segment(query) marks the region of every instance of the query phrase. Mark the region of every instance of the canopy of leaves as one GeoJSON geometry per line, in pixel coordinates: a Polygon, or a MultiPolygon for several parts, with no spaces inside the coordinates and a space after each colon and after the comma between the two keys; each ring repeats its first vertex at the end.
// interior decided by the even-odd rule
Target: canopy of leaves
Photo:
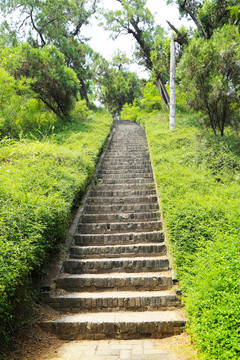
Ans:
{"type": "Polygon", "coordinates": [[[66,66],[64,57],[54,45],[46,46],[42,49],[34,49],[28,44],[24,44],[14,49],[7,49],[1,54],[2,65],[16,78],[26,77],[27,78],[32,79],[31,86],[33,90],[36,94],[38,99],[42,101],[59,116],[67,116],[74,106],[76,97],[80,87],[77,77],[73,70],[66,66]]]}
{"type": "Polygon", "coordinates": [[[99,85],[100,100],[110,112],[114,117],[119,115],[121,111],[123,106],[127,103],[128,104],[133,103],[134,99],[139,96],[141,91],[140,86],[140,82],[136,74],[128,71],[127,66],[130,63],[125,54],[117,53],[110,64],[106,60],[99,58],[98,61],[98,65],[96,71],[99,85]]]}
{"type": "Polygon", "coordinates": [[[3,0],[0,5],[0,9],[6,14],[11,12],[21,16],[14,17],[14,23],[11,22],[12,29],[16,32],[17,38],[24,41],[27,34],[29,40],[43,46],[50,42],[55,43],[56,44],[61,37],[69,38],[73,36],[80,36],[80,31],[83,25],[88,23],[89,17],[96,12],[98,0],[93,0],[89,1],[83,0],[50,0],[46,1],[22,0],[3,0]]]}
{"type": "Polygon", "coordinates": [[[240,55],[240,36],[237,27],[232,25],[225,25],[222,29],[215,32],[210,40],[205,41],[201,38],[197,39],[192,39],[183,56],[178,71],[181,81],[181,90],[186,92],[188,97],[188,104],[196,110],[200,110],[207,115],[206,120],[207,125],[210,125],[215,133],[219,131],[222,136],[224,133],[224,128],[226,124],[237,120],[240,107],[239,97],[240,93],[240,65],[239,61],[240,55]]]}
{"type": "Polygon", "coordinates": [[[3,23],[2,28],[2,42],[5,42],[5,46],[9,46],[9,39],[15,39],[14,44],[12,40],[12,45],[16,46],[16,41],[27,41],[35,48],[43,47],[46,45],[53,44],[65,55],[66,64],[74,70],[77,75],[81,85],[80,92],[81,98],[88,102],[88,94],[90,90],[90,85],[92,77],[91,66],[88,61],[92,51],[88,46],[83,43],[85,39],[82,38],[81,33],[82,27],[88,24],[90,17],[96,12],[98,0],[93,0],[89,1],[83,0],[69,0],[65,1],[61,0],[36,1],[28,0],[10,0],[12,1],[3,0],[0,5],[0,8],[5,15],[11,13],[15,16],[12,17],[8,16],[10,20],[3,23]]]}

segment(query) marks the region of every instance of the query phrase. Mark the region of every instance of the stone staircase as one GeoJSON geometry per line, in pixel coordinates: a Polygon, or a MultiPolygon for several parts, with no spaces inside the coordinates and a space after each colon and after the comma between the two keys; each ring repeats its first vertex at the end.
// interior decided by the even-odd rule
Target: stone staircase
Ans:
{"type": "Polygon", "coordinates": [[[144,129],[134,123],[118,121],[111,142],[98,173],[96,188],[92,190],[74,238],[74,244],[70,249],[69,257],[64,261],[64,271],[56,278],[57,289],[49,298],[49,305],[61,313],[56,319],[45,321],[41,324],[45,329],[66,340],[83,339],[103,339],[110,338],[123,339],[144,338],[148,337],[159,338],[181,333],[185,320],[182,313],[180,300],[173,289],[173,281],[169,267],[169,260],[166,247],[152,171],[144,129]]]}

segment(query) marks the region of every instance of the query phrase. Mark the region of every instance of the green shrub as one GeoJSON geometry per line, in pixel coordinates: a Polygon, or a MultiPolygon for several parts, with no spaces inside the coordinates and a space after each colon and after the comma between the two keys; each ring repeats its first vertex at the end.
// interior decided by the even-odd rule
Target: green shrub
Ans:
{"type": "Polygon", "coordinates": [[[40,100],[35,99],[35,95],[31,88],[31,81],[23,77],[18,80],[11,76],[2,68],[0,68],[0,94],[1,98],[0,107],[0,139],[5,136],[9,136],[18,138],[27,134],[30,132],[45,132],[57,123],[57,117],[51,110],[47,109],[44,103],[40,100]]]}
{"type": "Polygon", "coordinates": [[[0,341],[7,340],[10,335],[24,319],[26,310],[32,303],[34,296],[31,289],[31,276],[39,271],[51,252],[56,253],[65,235],[66,227],[72,206],[93,175],[100,150],[104,145],[111,126],[112,120],[107,113],[93,115],[92,119],[68,124],[59,132],[41,141],[26,139],[19,141],[4,139],[0,142],[0,299],[0,341]]]}
{"type": "Polygon", "coordinates": [[[237,360],[240,356],[240,334],[239,330],[240,320],[240,283],[239,279],[240,261],[240,243],[239,232],[240,224],[239,139],[231,134],[227,137],[204,136],[199,128],[195,127],[182,117],[181,121],[177,121],[177,130],[173,132],[168,129],[169,125],[164,114],[160,122],[158,114],[145,119],[145,125],[157,184],[161,197],[161,206],[165,221],[165,225],[177,273],[179,277],[183,293],[183,298],[188,315],[188,328],[201,352],[210,360],[237,360]]]}

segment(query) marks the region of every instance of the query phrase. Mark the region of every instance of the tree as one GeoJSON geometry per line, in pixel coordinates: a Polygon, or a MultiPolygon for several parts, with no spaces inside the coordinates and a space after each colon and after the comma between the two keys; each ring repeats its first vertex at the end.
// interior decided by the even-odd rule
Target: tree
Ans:
{"type": "Polygon", "coordinates": [[[225,125],[239,120],[239,116],[238,112],[240,108],[239,96],[240,96],[239,86],[240,80],[240,65],[239,61],[240,55],[240,36],[237,27],[232,25],[225,25],[222,29],[214,32],[211,38],[207,41],[201,38],[193,38],[184,53],[180,64],[178,68],[181,81],[181,90],[186,92],[188,97],[188,104],[196,110],[200,110],[205,115],[205,124],[211,127],[215,135],[219,132],[222,137],[224,134],[225,125]]]}
{"type": "Polygon", "coordinates": [[[65,117],[69,114],[75,103],[80,86],[76,75],[73,70],[66,66],[64,56],[58,51],[56,47],[52,45],[46,46],[42,49],[34,49],[28,44],[24,44],[16,48],[8,50],[2,54],[2,64],[9,72],[13,76],[17,79],[24,77],[31,79],[31,87],[38,99],[42,101],[56,114],[61,117],[65,117]]]}
{"type": "MultiPolygon", "coordinates": [[[[179,11],[181,17],[187,17],[191,19],[195,24],[197,28],[199,33],[205,40],[210,39],[213,34],[214,30],[221,27],[226,24],[232,24],[239,25],[240,21],[238,16],[236,20],[234,17],[234,13],[237,11],[236,6],[236,0],[167,0],[167,4],[173,3],[177,3],[179,11]],[[231,14],[231,8],[233,12],[231,14]]],[[[170,27],[174,30],[179,37],[179,43],[187,43],[185,39],[181,37],[178,30],[169,22],[170,27]]]]}
{"type": "Polygon", "coordinates": [[[5,15],[10,12],[15,13],[14,23],[9,23],[5,22],[5,28],[11,31],[19,41],[28,41],[34,48],[40,48],[53,43],[64,55],[66,59],[66,64],[76,72],[81,85],[80,93],[82,98],[88,102],[88,97],[89,85],[92,75],[87,60],[89,53],[92,51],[83,43],[85,39],[81,38],[81,31],[83,26],[88,24],[90,17],[96,12],[97,8],[98,0],[52,0],[44,1],[22,0],[3,0],[0,5],[2,10],[5,15]]]}
{"type": "Polygon", "coordinates": [[[104,59],[99,59],[98,68],[99,69],[95,71],[98,73],[97,78],[98,82],[100,85],[99,90],[100,96],[100,100],[106,107],[109,110],[113,117],[118,117],[122,109],[125,104],[132,104],[135,98],[139,96],[141,91],[140,87],[140,83],[138,78],[136,74],[127,70],[127,66],[129,62],[125,54],[117,53],[110,64],[104,59]]]}
{"type": "MultiPolygon", "coordinates": [[[[154,17],[146,6],[146,0],[117,0],[121,5],[121,10],[104,12],[106,23],[105,28],[113,32],[113,38],[117,37],[121,34],[130,34],[136,40],[136,46],[135,55],[141,65],[142,63],[148,70],[152,71],[153,67],[153,63],[151,57],[151,53],[153,49],[155,37],[161,29],[160,27],[156,27],[154,23],[154,17]]],[[[155,75],[155,82],[165,106],[168,107],[169,100],[169,96],[165,87],[161,72],[155,75]]]]}

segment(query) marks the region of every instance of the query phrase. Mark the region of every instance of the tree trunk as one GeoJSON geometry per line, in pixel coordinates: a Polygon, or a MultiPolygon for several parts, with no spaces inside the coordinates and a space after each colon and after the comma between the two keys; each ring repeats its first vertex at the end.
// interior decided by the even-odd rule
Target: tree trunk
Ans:
{"type": "Polygon", "coordinates": [[[89,109],[90,106],[88,97],[87,88],[86,90],[85,81],[84,83],[83,79],[79,79],[81,87],[80,88],[80,95],[82,100],[86,100],[86,104],[89,109]]]}
{"type": "Polygon", "coordinates": [[[176,63],[175,46],[174,34],[172,34],[171,40],[170,59],[170,130],[172,130],[176,128],[176,104],[175,85],[176,63]]]}
{"type": "Polygon", "coordinates": [[[169,103],[170,99],[166,88],[160,75],[155,79],[155,83],[157,87],[160,94],[162,100],[167,110],[169,110],[169,103]]]}

